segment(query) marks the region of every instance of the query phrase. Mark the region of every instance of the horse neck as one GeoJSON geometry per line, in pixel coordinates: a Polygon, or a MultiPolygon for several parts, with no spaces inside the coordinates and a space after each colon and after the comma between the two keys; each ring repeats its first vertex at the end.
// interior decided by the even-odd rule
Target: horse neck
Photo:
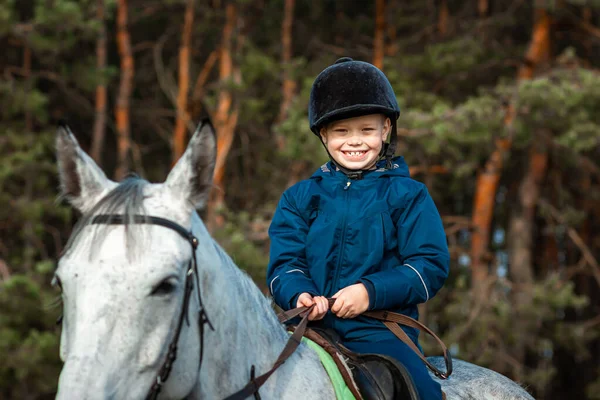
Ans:
{"type": "Polygon", "coordinates": [[[200,242],[206,241],[203,251],[207,254],[198,254],[199,265],[203,305],[214,330],[207,327],[204,339],[204,356],[200,372],[201,386],[204,397],[211,398],[231,394],[231,388],[240,387],[247,383],[250,377],[250,370],[253,364],[258,374],[269,370],[283,348],[289,336],[278,321],[270,303],[260,291],[247,274],[239,269],[221,247],[211,238],[203,224],[195,224],[201,232],[200,242]]]}

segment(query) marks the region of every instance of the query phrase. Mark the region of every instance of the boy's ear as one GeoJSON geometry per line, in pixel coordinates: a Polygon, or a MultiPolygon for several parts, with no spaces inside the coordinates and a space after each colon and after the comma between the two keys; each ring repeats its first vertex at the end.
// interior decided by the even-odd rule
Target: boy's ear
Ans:
{"type": "Polygon", "coordinates": [[[383,124],[383,130],[382,128],[383,134],[382,140],[385,141],[386,141],[391,130],[391,122],[390,118],[386,117],[383,124]]]}
{"type": "Polygon", "coordinates": [[[323,143],[327,144],[327,131],[325,127],[324,127],[320,129],[320,136],[323,142],[323,143]]]}

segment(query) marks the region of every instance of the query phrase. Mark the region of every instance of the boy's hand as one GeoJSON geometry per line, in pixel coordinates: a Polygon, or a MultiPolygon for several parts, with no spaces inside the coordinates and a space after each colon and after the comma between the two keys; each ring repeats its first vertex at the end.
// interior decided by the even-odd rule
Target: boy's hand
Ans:
{"type": "Polygon", "coordinates": [[[340,318],[354,318],[367,310],[369,305],[369,299],[367,290],[363,284],[357,284],[351,285],[340,290],[332,297],[336,299],[336,301],[330,310],[340,318]]]}
{"type": "Polygon", "coordinates": [[[297,302],[296,307],[300,307],[304,306],[309,307],[316,303],[316,305],[312,311],[309,315],[308,319],[312,321],[313,320],[319,320],[323,318],[327,312],[329,307],[327,298],[321,296],[317,296],[313,297],[308,293],[302,293],[298,298],[297,302]]]}

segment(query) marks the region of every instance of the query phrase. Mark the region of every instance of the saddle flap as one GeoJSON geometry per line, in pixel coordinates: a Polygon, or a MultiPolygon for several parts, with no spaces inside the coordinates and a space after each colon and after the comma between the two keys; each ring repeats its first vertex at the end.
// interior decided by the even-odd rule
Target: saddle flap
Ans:
{"type": "Polygon", "coordinates": [[[378,354],[360,354],[351,351],[341,344],[341,339],[335,331],[328,329],[310,328],[305,331],[305,336],[319,345],[331,355],[336,363],[347,385],[357,399],[372,400],[419,400],[419,395],[411,375],[399,361],[391,357],[378,354]]]}
{"type": "Polygon", "coordinates": [[[348,360],[350,366],[355,380],[365,400],[419,400],[420,398],[413,380],[410,374],[402,364],[395,359],[391,357],[379,354],[356,354],[356,357],[348,360]]]}

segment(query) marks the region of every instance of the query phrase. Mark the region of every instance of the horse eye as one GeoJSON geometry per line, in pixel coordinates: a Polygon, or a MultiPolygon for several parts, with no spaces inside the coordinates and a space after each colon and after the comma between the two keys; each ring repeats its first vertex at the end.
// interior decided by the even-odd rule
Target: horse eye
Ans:
{"type": "Polygon", "coordinates": [[[176,287],[176,285],[172,280],[171,278],[164,280],[156,286],[153,289],[151,293],[152,296],[163,296],[171,293],[175,291],[176,287]]]}
{"type": "Polygon", "coordinates": [[[51,282],[51,286],[56,287],[58,287],[61,292],[63,292],[62,282],[58,276],[59,275],[54,275],[54,276],[51,282]]]}

